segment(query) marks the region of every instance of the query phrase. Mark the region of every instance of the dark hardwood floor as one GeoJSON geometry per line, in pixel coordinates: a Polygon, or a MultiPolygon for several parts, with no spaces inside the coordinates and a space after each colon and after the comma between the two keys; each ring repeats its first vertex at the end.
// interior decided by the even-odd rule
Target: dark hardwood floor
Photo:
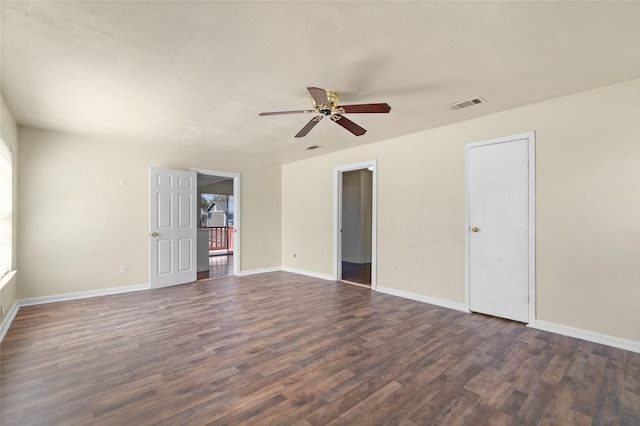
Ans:
{"type": "Polygon", "coordinates": [[[174,287],[21,308],[1,346],[1,425],[50,424],[73,425],[213,424],[316,425],[338,424],[351,425],[389,424],[394,425],[539,425],[640,425],[640,354],[527,328],[521,324],[481,315],[464,313],[370,291],[365,288],[279,272],[244,277],[227,277],[174,287]]]}
{"type": "Polygon", "coordinates": [[[361,264],[342,261],[342,280],[354,283],[357,283],[371,286],[371,263],[367,263],[361,264]]]}
{"type": "Polygon", "coordinates": [[[217,255],[209,256],[209,268],[207,271],[197,272],[197,279],[199,280],[222,277],[228,276],[233,274],[233,254],[224,254],[222,255],[217,255]]]}

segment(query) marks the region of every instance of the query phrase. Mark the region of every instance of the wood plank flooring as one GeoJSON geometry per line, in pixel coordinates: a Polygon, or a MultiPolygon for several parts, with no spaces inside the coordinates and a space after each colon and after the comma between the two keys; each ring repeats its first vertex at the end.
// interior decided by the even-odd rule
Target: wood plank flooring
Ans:
{"type": "Polygon", "coordinates": [[[484,425],[640,425],[640,354],[527,328],[521,324],[476,314],[468,314],[370,291],[365,288],[279,272],[243,277],[226,277],[175,287],[21,308],[1,346],[1,425],[49,424],[74,425],[198,425],[202,424],[301,425],[484,425]]]}
{"type": "Polygon", "coordinates": [[[360,264],[342,261],[342,280],[349,282],[362,284],[371,286],[371,270],[372,264],[368,263],[360,264]]]}
{"type": "Polygon", "coordinates": [[[225,254],[221,255],[217,255],[209,256],[209,268],[207,271],[197,272],[197,280],[213,278],[225,277],[233,274],[233,254],[225,254]]]}

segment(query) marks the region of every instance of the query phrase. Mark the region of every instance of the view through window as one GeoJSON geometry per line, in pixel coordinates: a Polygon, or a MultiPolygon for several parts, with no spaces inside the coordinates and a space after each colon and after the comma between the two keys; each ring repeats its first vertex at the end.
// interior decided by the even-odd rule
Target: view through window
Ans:
{"type": "Polygon", "coordinates": [[[12,252],[12,160],[11,151],[4,141],[0,140],[0,278],[4,277],[11,269],[12,252]]]}

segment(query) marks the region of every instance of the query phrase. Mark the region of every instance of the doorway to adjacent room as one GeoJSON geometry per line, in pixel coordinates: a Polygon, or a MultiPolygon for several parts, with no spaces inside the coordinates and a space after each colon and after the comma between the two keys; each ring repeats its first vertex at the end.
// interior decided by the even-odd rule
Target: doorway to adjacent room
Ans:
{"type": "Polygon", "coordinates": [[[239,264],[236,260],[239,210],[237,192],[239,188],[239,175],[232,173],[197,169],[199,210],[197,262],[198,266],[198,280],[222,277],[237,274],[239,264]]]}
{"type": "Polygon", "coordinates": [[[336,207],[335,230],[335,276],[337,280],[368,287],[375,288],[376,278],[375,270],[376,212],[376,161],[369,161],[335,168],[335,203],[336,207]]]}

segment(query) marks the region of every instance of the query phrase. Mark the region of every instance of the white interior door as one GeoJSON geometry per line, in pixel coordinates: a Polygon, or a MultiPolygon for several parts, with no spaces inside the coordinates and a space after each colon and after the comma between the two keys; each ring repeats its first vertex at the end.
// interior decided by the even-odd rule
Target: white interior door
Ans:
{"type": "Polygon", "coordinates": [[[196,217],[197,201],[197,176],[196,172],[166,169],[150,167],[150,227],[149,231],[150,247],[150,287],[155,288],[186,283],[195,281],[197,276],[196,253],[197,231],[196,217]]]}
{"type": "Polygon", "coordinates": [[[469,310],[523,322],[529,322],[530,270],[529,233],[530,229],[529,164],[529,138],[521,137],[516,139],[467,145],[467,190],[468,226],[467,231],[469,303],[469,310]]]}

